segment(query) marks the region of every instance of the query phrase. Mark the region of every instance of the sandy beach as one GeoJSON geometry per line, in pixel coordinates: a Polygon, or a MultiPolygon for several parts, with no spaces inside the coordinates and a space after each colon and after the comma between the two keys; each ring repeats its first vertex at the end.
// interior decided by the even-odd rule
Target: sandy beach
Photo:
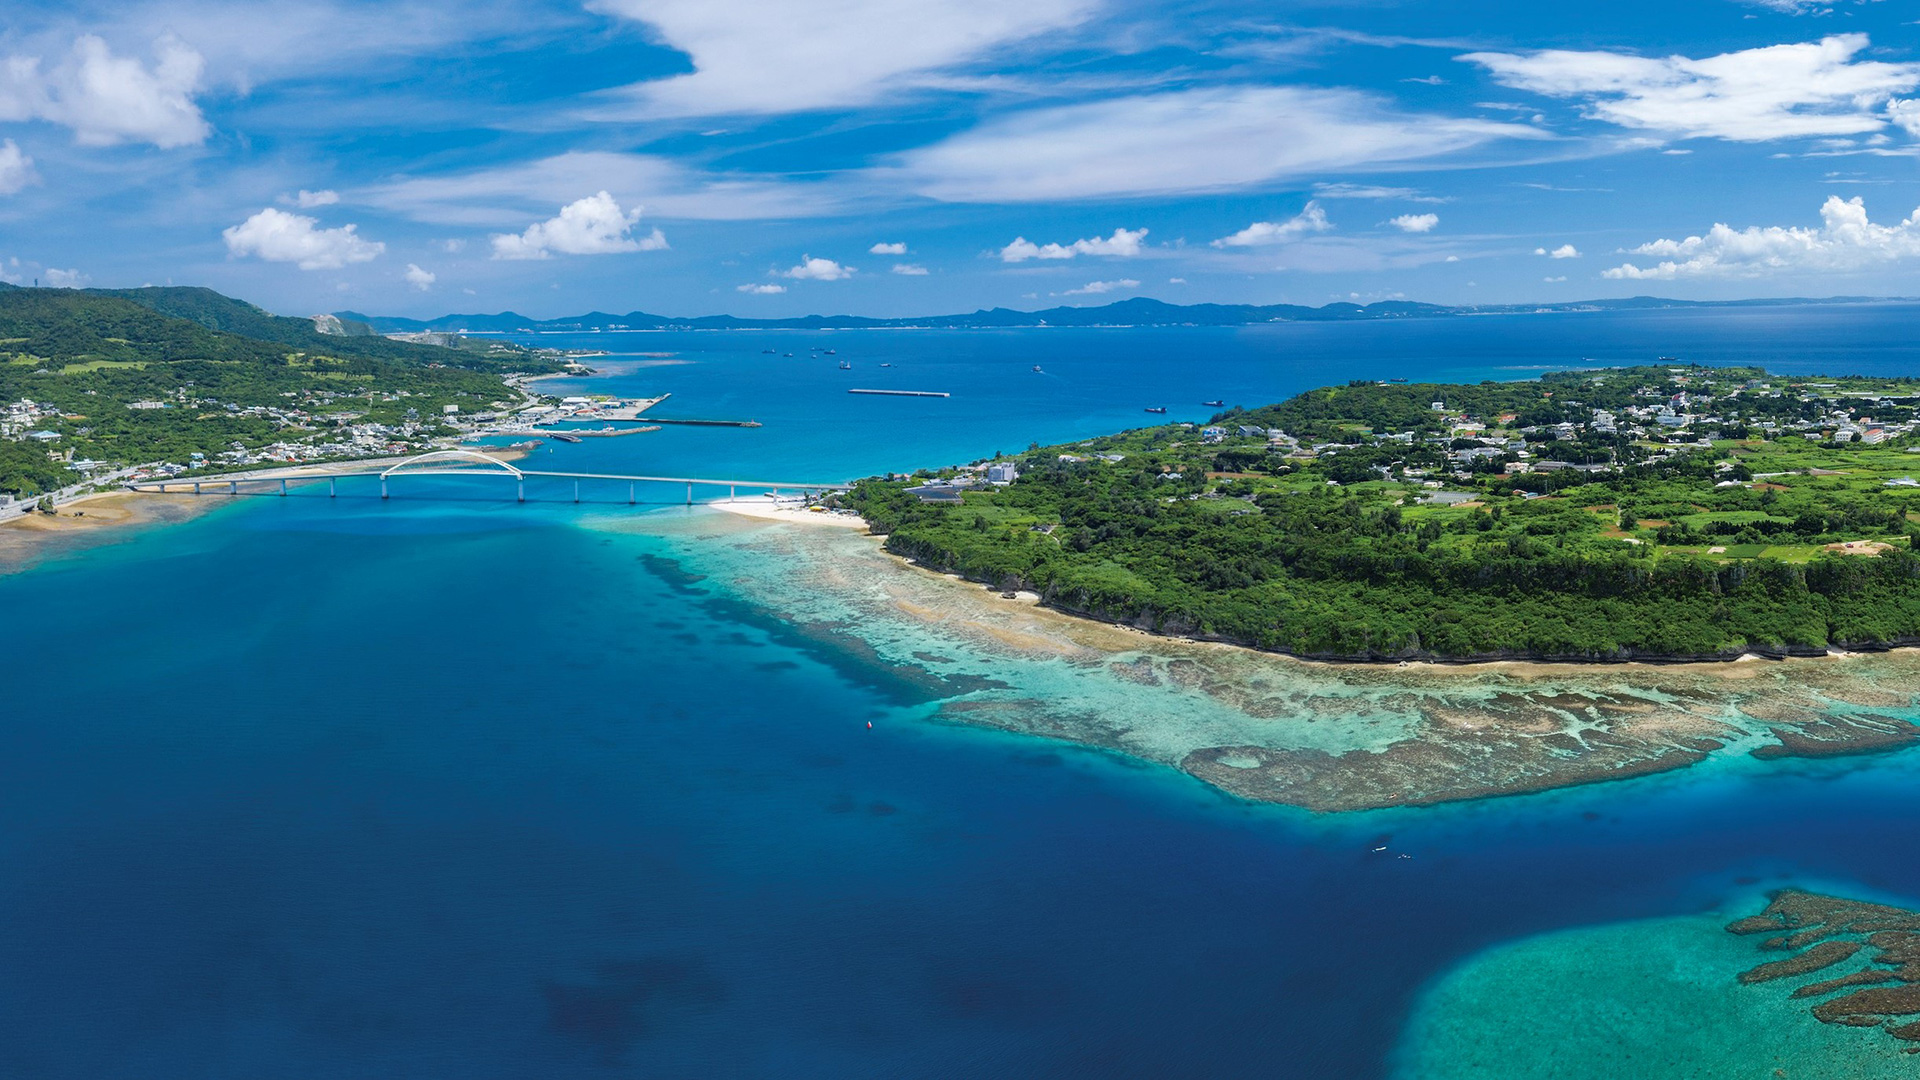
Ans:
{"type": "Polygon", "coordinates": [[[182,495],[161,495],[111,491],[86,496],[62,505],[56,514],[31,513],[0,525],[0,573],[14,572],[52,554],[115,542],[141,526],[170,524],[184,521],[221,505],[220,500],[182,495]]]}
{"type": "Polygon", "coordinates": [[[798,499],[776,500],[769,496],[750,496],[732,500],[722,500],[709,503],[712,508],[744,517],[798,524],[866,530],[866,521],[860,515],[807,507],[798,499]]]}

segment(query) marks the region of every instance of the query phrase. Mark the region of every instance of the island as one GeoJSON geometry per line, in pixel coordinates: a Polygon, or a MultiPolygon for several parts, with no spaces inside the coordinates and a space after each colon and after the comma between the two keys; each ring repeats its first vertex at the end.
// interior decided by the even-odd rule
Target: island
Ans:
{"type": "Polygon", "coordinates": [[[490,430],[540,398],[520,386],[523,378],[562,372],[573,361],[560,353],[448,334],[379,335],[372,328],[327,315],[308,319],[279,317],[205,288],[147,288],[124,290],[31,289],[0,285],[0,513],[59,503],[119,481],[270,464],[307,463],[415,452],[490,430]]]}
{"type": "MultiPolygon", "coordinates": [[[[905,477],[867,479],[844,497],[896,555],[1009,592],[1030,591],[1059,611],[1182,638],[1222,642],[1323,661],[1713,661],[1881,649],[1920,643],[1920,478],[1920,380],[1858,377],[1786,378],[1762,370],[1663,363],[1467,385],[1361,381],[1312,390],[1275,405],[1223,410],[1207,424],[1163,424],[905,477]]],[[[1884,737],[1911,742],[1911,724],[1884,737]]]]}

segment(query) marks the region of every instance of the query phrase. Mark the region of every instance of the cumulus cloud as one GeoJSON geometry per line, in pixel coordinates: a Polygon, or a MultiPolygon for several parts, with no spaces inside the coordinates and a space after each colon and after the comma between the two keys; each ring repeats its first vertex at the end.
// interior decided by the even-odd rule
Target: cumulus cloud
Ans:
{"type": "Polygon", "coordinates": [[[102,146],[131,141],[167,148],[200,144],[212,131],[192,96],[200,89],[204,63],[200,54],[169,34],[154,42],[154,63],[150,66],[135,58],[115,56],[105,41],[96,35],[81,35],[68,54],[43,71],[44,57],[15,54],[0,62],[0,121],[44,121],[68,127],[81,145],[102,146]]]}
{"type": "Polygon", "coordinates": [[[1831,35],[1815,43],[1783,44],[1695,59],[1679,56],[1654,58],[1609,51],[1549,50],[1525,54],[1477,52],[1459,58],[1485,67],[1500,84],[1548,96],[1583,101],[1588,117],[1620,126],[1680,138],[1707,137],[1756,143],[1790,137],[1859,135],[1881,131],[1888,121],[1882,110],[1892,96],[1920,86],[1920,64],[1855,60],[1870,43],[1865,34],[1831,35]]]}
{"type": "Polygon", "coordinates": [[[854,268],[840,264],[834,260],[803,255],[801,263],[784,272],[784,276],[792,279],[805,280],[833,281],[845,279],[855,273],[854,268]]]}
{"type": "Polygon", "coordinates": [[[1439,223],[1439,215],[1432,213],[1423,214],[1404,214],[1389,219],[1389,224],[1407,233],[1426,233],[1432,231],[1439,223]]]}
{"type": "Polygon", "coordinates": [[[0,196],[15,194],[38,179],[31,157],[24,153],[12,139],[0,140],[0,196]]]}
{"type": "Polygon", "coordinates": [[[737,286],[736,291],[749,294],[760,295],[768,295],[781,294],[787,291],[785,286],[771,283],[761,284],[750,283],[737,286]]]}
{"type": "Polygon", "coordinates": [[[77,289],[84,288],[91,280],[89,276],[76,269],[69,269],[47,268],[46,273],[46,279],[49,285],[56,288],[64,288],[77,289]]]}
{"type": "Polygon", "coordinates": [[[1757,277],[1778,272],[1805,271],[1852,272],[1920,255],[1920,209],[1893,226],[1871,223],[1861,197],[1845,200],[1831,195],[1821,208],[1822,225],[1817,228],[1769,226],[1736,230],[1725,224],[1715,224],[1707,233],[1679,240],[1659,239],[1630,250],[1630,254],[1660,259],[1651,267],[1628,263],[1602,272],[1604,277],[1617,280],[1667,280],[1703,277],[1757,277]]]}
{"type": "Polygon", "coordinates": [[[869,254],[887,256],[885,255],[898,256],[907,254],[907,245],[903,242],[880,242],[870,246],[869,254]]]}
{"type": "Polygon", "coordinates": [[[647,236],[636,238],[631,234],[641,215],[640,206],[624,213],[612,195],[603,190],[563,206],[556,217],[531,225],[520,234],[497,234],[491,237],[494,259],[511,260],[546,259],[554,253],[577,255],[612,254],[666,249],[668,245],[663,233],[656,227],[647,236]]]}
{"type": "Polygon", "coordinates": [[[1403,113],[1378,98],[1355,91],[1291,86],[1233,86],[1143,94],[1016,112],[898,157],[893,171],[916,192],[942,201],[999,203],[1228,191],[1329,172],[1408,167],[1504,139],[1544,139],[1537,129],[1503,122],[1403,113]]]}
{"type": "Polygon", "coordinates": [[[437,279],[437,275],[420,267],[416,264],[409,263],[403,275],[406,281],[414,288],[420,291],[429,291],[437,279]]]}
{"type": "Polygon", "coordinates": [[[1130,278],[1110,281],[1098,281],[1090,282],[1079,288],[1067,290],[1060,294],[1065,296],[1084,295],[1097,295],[1111,292],[1137,289],[1140,285],[1139,281],[1130,278]]]}
{"type": "Polygon", "coordinates": [[[319,228],[317,219],[268,207],[258,212],[240,224],[223,230],[222,234],[230,254],[235,257],[253,256],[269,262],[294,262],[301,270],[338,269],[350,263],[368,262],[385,251],[385,244],[362,239],[352,224],[330,229],[319,228]]]}
{"type": "Polygon", "coordinates": [[[335,191],[329,190],[310,191],[302,189],[292,195],[282,195],[279,200],[281,203],[303,209],[312,209],[324,206],[337,204],[341,199],[335,191]]]}
{"type": "Polygon", "coordinates": [[[693,72],[630,86],[628,113],[657,116],[771,114],[862,105],[933,80],[939,72],[1043,32],[1060,30],[1081,22],[1097,5],[1097,0],[836,0],[832,3],[781,3],[725,4],[704,0],[591,0],[589,8],[649,24],[666,43],[690,56],[693,72]]]}
{"type": "Polygon", "coordinates": [[[1544,247],[1536,248],[1533,254],[1558,260],[1561,259],[1578,258],[1581,254],[1574,245],[1569,243],[1561,245],[1550,250],[1544,247]]]}
{"type": "Polygon", "coordinates": [[[926,267],[920,265],[903,263],[892,266],[891,272],[897,275],[910,276],[926,276],[929,272],[926,267]]]}
{"type": "Polygon", "coordinates": [[[1334,228],[1319,203],[1310,201],[1299,214],[1280,222],[1257,221],[1232,235],[1213,241],[1211,245],[1217,248],[1267,246],[1281,244],[1311,233],[1326,232],[1334,228]]]}
{"type": "Polygon", "coordinates": [[[999,251],[999,256],[1003,262],[1016,263],[1032,259],[1053,260],[1071,259],[1081,255],[1128,257],[1139,255],[1142,250],[1141,242],[1148,233],[1148,229],[1128,230],[1122,227],[1117,229],[1110,237],[1096,237],[1077,240],[1065,245],[1050,242],[1044,245],[1037,245],[1019,236],[999,251]]]}

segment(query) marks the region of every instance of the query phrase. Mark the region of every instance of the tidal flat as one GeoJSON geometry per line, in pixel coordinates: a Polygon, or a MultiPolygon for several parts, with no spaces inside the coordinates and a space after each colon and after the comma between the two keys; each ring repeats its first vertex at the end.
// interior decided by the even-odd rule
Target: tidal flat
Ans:
{"type": "Polygon", "coordinates": [[[848,530],[753,522],[729,515],[697,512],[683,519],[647,523],[673,545],[675,566],[709,578],[812,639],[859,655],[918,688],[936,718],[1099,747],[1175,768],[1240,798],[1330,812],[1424,805],[1544,791],[1746,759],[1751,767],[1789,767],[1780,760],[1899,752],[1920,741],[1914,694],[1920,651],[1686,665],[1556,665],[1535,663],[1347,665],[1306,661],[1225,645],[1168,638],[1050,611],[1029,594],[1013,596],[916,567],[882,550],[879,539],[848,530]]]}

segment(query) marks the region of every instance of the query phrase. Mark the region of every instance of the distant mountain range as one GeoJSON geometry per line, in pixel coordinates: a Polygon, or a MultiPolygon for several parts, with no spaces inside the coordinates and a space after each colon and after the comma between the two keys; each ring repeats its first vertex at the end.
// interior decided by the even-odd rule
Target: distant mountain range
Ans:
{"type": "Polygon", "coordinates": [[[1552,313],[1637,309],[1772,306],[1893,302],[1910,298],[1862,297],[1798,298],[1725,301],[1689,301],[1647,297],[1540,304],[1448,306],[1406,301],[1384,301],[1370,304],[1334,303],[1323,306],[1210,304],[1176,305],[1149,298],[1135,298],[1095,307],[1059,307],[1029,312],[1003,308],[985,309],[966,314],[902,318],[876,318],[848,315],[763,319],[732,316],[670,317],[635,311],[623,315],[600,312],[549,320],[540,320],[514,313],[449,315],[430,320],[375,316],[348,311],[334,313],[345,325],[364,324],[382,333],[437,331],[492,332],[693,329],[825,329],[1197,326],[1232,326],[1295,321],[1345,321],[1497,314],[1552,313]]]}

